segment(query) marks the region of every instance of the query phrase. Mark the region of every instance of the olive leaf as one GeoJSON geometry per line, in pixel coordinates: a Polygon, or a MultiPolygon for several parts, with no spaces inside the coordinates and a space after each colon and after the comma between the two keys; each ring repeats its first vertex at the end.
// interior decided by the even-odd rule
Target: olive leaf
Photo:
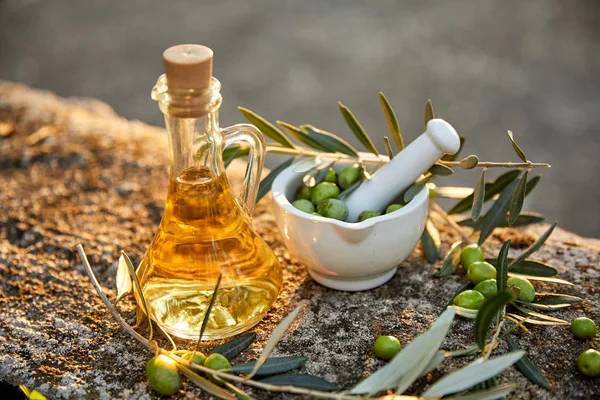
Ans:
{"type": "Polygon", "coordinates": [[[485,215],[478,223],[480,222],[481,230],[478,244],[481,246],[501,221],[504,220],[507,211],[510,204],[510,200],[514,191],[517,182],[513,181],[501,192],[499,197],[485,215]]]}
{"type": "Polygon", "coordinates": [[[425,398],[439,398],[448,394],[456,393],[465,390],[498,374],[515,363],[525,354],[524,351],[514,351],[492,359],[484,360],[480,358],[472,362],[465,367],[459,370],[445,376],[430,387],[422,396],[425,398]]]}
{"type": "Polygon", "coordinates": [[[274,348],[298,315],[302,309],[303,305],[304,304],[300,304],[289,314],[280,322],[272,333],[253,369],[247,378],[249,379],[256,374],[256,373],[261,367],[265,362],[274,348]]]}
{"type": "Polygon", "coordinates": [[[403,198],[405,202],[406,203],[410,202],[417,194],[421,192],[427,183],[432,179],[433,175],[428,175],[428,176],[418,181],[410,187],[408,188],[404,194],[403,198]]]}
{"type": "Polygon", "coordinates": [[[236,396],[212,382],[205,378],[201,376],[189,368],[181,364],[177,364],[178,369],[192,382],[203,390],[210,394],[215,396],[223,400],[236,400],[236,396]]]}
{"type": "Polygon", "coordinates": [[[333,391],[337,389],[336,385],[322,378],[316,376],[304,374],[286,374],[284,375],[277,375],[260,380],[260,382],[281,386],[286,386],[290,385],[307,389],[323,391],[333,391]]]}
{"type": "Polygon", "coordinates": [[[470,346],[469,346],[462,349],[451,351],[445,351],[444,354],[446,358],[461,358],[479,353],[480,351],[479,346],[475,344],[470,346]]]}
{"type": "Polygon", "coordinates": [[[511,199],[509,210],[508,222],[511,227],[517,219],[521,211],[523,206],[526,193],[527,183],[527,179],[529,171],[525,171],[516,188],[511,199]]]}
{"type": "Polygon", "coordinates": [[[277,124],[281,126],[289,135],[300,142],[305,144],[314,149],[319,150],[325,152],[330,152],[326,148],[322,146],[316,141],[300,129],[292,125],[282,121],[277,121],[277,124]]]}
{"type": "Polygon", "coordinates": [[[508,277],[508,260],[507,255],[512,241],[508,240],[502,246],[499,252],[496,264],[495,264],[497,271],[497,293],[502,292],[506,290],[506,288],[508,277]]]}
{"type": "Polygon", "coordinates": [[[517,264],[526,259],[532,254],[538,250],[546,241],[550,236],[558,223],[556,222],[550,226],[547,231],[540,236],[536,242],[535,242],[523,252],[509,264],[509,270],[513,265],[517,264]]]}
{"type": "Polygon", "coordinates": [[[361,180],[359,180],[347,188],[342,192],[340,194],[338,197],[339,200],[343,200],[350,194],[354,191],[361,185],[363,181],[361,180]]]}
{"type": "Polygon", "coordinates": [[[518,384],[503,384],[495,387],[462,395],[448,397],[444,397],[444,400],[491,400],[502,399],[509,394],[518,388],[518,384]]]}
{"type": "Polygon", "coordinates": [[[394,156],[394,155],[390,142],[389,138],[386,136],[384,136],[383,141],[384,139],[384,143],[386,150],[387,155],[390,160],[392,160],[394,156]]]}
{"type": "Polygon", "coordinates": [[[439,257],[439,248],[441,241],[439,232],[431,220],[432,219],[428,219],[420,240],[425,255],[428,261],[432,263],[436,261],[439,257]]]}
{"type": "Polygon", "coordinates": [[[257,196],[256,202],[260,201],[271,189],[273,182],[277,176],[294,162],[294,158],[290,158],[275,168],[271,170],[271,171],[260,183],[258,191],[257,196]]]}
{"type": "Polygon", "coordinates": [[[213,349],[211,353],[216,353],[220,354],[224,356],[229,360],[233,359],[252,344],[256,337],[256,332],[251,332],[239,336],[213,349]]]}
{"type": "Polygon", "coordinates": [[[333,134],[316,128],[310,125],[302,125],[300,127],[301,131],[320,145],[331,152],[340,153],[355,157],[358,157],[358,151],[351,146],[351,145],[341,138],[333,134]]]}
{"type": "Polygon", "coordinates": [[[455,171],[451,168],[445,165],[439,163],[435,163],[429,168],[428,172],[434,175],[443,176],[448,176],[453,174],[454,172],[455,171]]]}
{"type": "Polygon", "coordinates": [[[512,131],[508,130],[507,133],[511,141],[512,145],[513,148],[515,152],[523,162],[529,163],[524,152],[522,150],[517,144],[514,139],[512,131]]]}
{"type": "Polygon", "coordinates": [[[459,165],[464,169],[469,170],[474,168],[478,165],[479,161],[478,157],[475,155],[470,155],[460,160],[459,165]]]}
{"type": "Polygon", "coordinates": [[[538,309],[544,311],[554,311],[569,307],[573,304],[572,303],[556,304],[549,305],[534,303],[529,303],[518,301],[517,302],[517,303],[525,305],[530,308],[538,309]]]}
{"type": "Polygon", "coordinates": [[[537,185],[541,179],[541,175],[537,175],[527,181],[527,183],[525,193],[525,197],[530,194],[537,185]]]}
{"type": "Polygon", "coordinates": [[[379,157],[379,153],[371,140],[355,117],[351,111],[344,105],[340,102],[337,103],[343,116],[346,122],[362,145],[369,150],[369,151],[379,157]]]}
{"type": "Polygon", "coordinates": [[[307,172],[320,165],[321,165],[321,160],[318,158],[309,158],[299,162],[294,166],[293,171],[296,173],[303,173],[307,172]]]}
{"type": "Polygon", "coordinates": [[[246,392],[229,382],[223,381],[221,380],[225,386],[226,387],[233,392],[238,400],[256,400],[256,399],[246,392]]]}
{"type": "Polygon", "coordinates": [[[225,168],[227,168],[235,159],[243,156],[248,154],[247,150],[245,151],[242,149],[238,147],[234,147],[230,149],[226,149],[223,154],[224,164],[225,168]],[[226,154],[224,153],[228,150],[233,150],[231,151],[226,154]]]}
{"type": "Polygon", "coordinates": [[[476,319],[479,313],[479,311],[477,310],[469,309],[461,307],[455,306],[456,310],[456,314],[462,317],[469,319],[476,319]]]}
{"type": "MultiPolygon", "coordinates": [[[[555,276],[559,273],[557,269],[547,264],[541,262],[529,260],[524,260],[519,263],[514,265],[510,268],[510,272],[521,274],[538,276],[543,277],[550,277],[555,276]]],[[[497,259],[486,259],[487,262],[497,267],[497,259]]],[[[513,259],[511,258],[507,258],[508,262],[511,263],[513,259]]]]}
{"type": "MultiPolygon", "coordinates": [[[[258,370],[255,374],[255,376],[265,376],[283,373],[299,368],[307,361],[307,358],[303,356],[290,356],[286,357],[276,357],[268,358],[258,370]]],[[[250,373],[254,368],[257,362],[253,361],[247,363],[237,364],[232,367],[232,371],[235,373],[250,373]]]]}
{"type": "Polygon", "coordinates": [[[484,202],[485,196],[485,174],[486,168],[482,169],[482,170],[474,191],[473,196],[473,204],[471,210],[471,217],[473,221],[477,221],[480,216],[484,202]]]}
{"type": "Polygon", "coordinates": [[[210,301],[204,315],[200,330],[196,344],[193,354],[197,352],[201,343],[203,334],[210,319],[211,312],[215,301],[222,278],[222,274],[220,273],[212,293],[210,301]]]}
{"type": "Polygon", "coordinates": [[[460,262],[460,256],[462,249],[462,241],[458,241],[453,243],[443,261],[442,266],[439,273],[440,277],[448,276],[455,272],[460,262]]]}
{"type": "Polygon", "coordinates": [[[510,289],[500,292],[495,296],[487,300],[480,309],[474,327],[476,342],[482,351],[485,348],[487,335],[492,322],[505,306],[518,298],[518,288],[512,286],[510,289]]]}
{"type": "Polygon", "coordinates": [[[526,323],[535,325],[554,326],[560,325],[564,325],[564,324],[546,320],[540,320],[532,318],[526,317],[521,316],[513,313],[508,313],[507,316],[509,316],[517,320],[522,323],[526,323]]]}
{"type": "MultiPolygon", "coordinates": [[[[153,336],[153,326],[147,303],[135,271],[135,268],[131,260],[124,251],[121,251],[121,256],[125,262],[129,273],[130,277],[134,284],[134,289],[139,297],[141,301],[143,310],[146,315],[149,328],[149,336],[148,340],[150,341],[153,336]]],[[[81,246],[81,250],[83,253],[83,249],[81,246]]]]}
{"type": "MultiPolygon", "coordinates": [[[[520,171],[516,170],[511,170],[501,175],[494,181],[486,182],[484,201],[485,203],[501,192],[520,175],[520,171]]],[[[474,196],[474,192],[465,198],[457,203],[447,214],[456,214],[464,212],[472,208],[474,196]]]]}
{"type": "MultiPolygon", "coordinates": [[[[563,284],[571,286],[574,286],[574,284],[568,281],[553,277],[536,276],[532,275],[521,274],[510,272],[508,273],[509,277],[519,277],[530,280],[547,282],[563,284]]],[[[510,264],[509,266],[509,272],[510,270],[510,264]]]]}
{"type": "Polygon", "coordinates": [[[262,117],[250,110],[243,107],[237,107],[242,113],[247,120],[254,125],[266,136],[279,143],[283,146],[289,148],[295,148],[295,145],[278,129],[272,124],[262,117]]]}
{"type": "Polygon", "coordinates": [[[583,299],[579,297],[564,294],[548,293],[537,293],[534,300],[534,303],[545,305],[551,305],[574,304],[579,303],[583,301],[583,299]]]}
{"type": "Polygon", "coordinates": [[[379,94],[380,102],[384,115],[390,131],[392,137],[399,152],[404,149],[404,144],[399,125],[397,118],[393,109],[384,94],[381,91],[379,94]]]}
{"type": "MultiPolygon", "coordinates": [[[[515,364],[518,370],[532,382],[542,387],[547,390],[552,390],[552,386],[541,370],[525,355],[519,360],[515,364]]],[[[509,351],[514,351],[521,349],[511,335],[507,335],[506,339],[509,351]]]]}
{"type": "Polygon", "coordinates": [[[131,278],[129,274],[127,264],[123,255],[121,255],[119,259],[116,274],[117,297],[115,301],[115,305],[121,298],[132,292],[133,287],[133,283],[131,278]]]}
{"type": "MultiPolygon", "coordinates": [[[[517,219],[512,225],[512,227],[515,227],[528,225],[542,222],[545,220],[545,216],[541,214],[532,212],[522,212],[517,218],[517,219]]],[[[458,221],[457,222],[459,226],[465,226],[474,227],[477,223],[470,218],[468,218],[458,221]]],[[[509,227],[508,218],[503,219],[496,227],[509,227]]]]}
{"type": "Polygon", "coordinates": [[[525,307],[517,304],[513,304],[512,306],[523,313],[530,316],[535,317],[539,319],[551,322],[555,322],[558,325],[569,325],[570,323],[564,320],[543,314],[536,312],[525,307]]]}
{"type": "Polygon", "coordinates": [[[435,118],[435,115],[431,99],[428,99],[425,105],[424,118],[424,126],[426,130],[427,126],[427,125],[430,120],[435,118]]]}

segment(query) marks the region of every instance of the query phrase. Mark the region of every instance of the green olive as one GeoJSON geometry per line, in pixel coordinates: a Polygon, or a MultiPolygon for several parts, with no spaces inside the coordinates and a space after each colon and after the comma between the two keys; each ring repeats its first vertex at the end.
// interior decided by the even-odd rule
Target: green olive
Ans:
{"type": "Polygon", "coordinates": [[[380,358],[385,360],[389,360],[393,358],[402,348],[401,344],[397,338],[393,336],[379,336],[374,343],[374,351],[376,355],[380,358]]]}
{"type": "Polygon", "coordinates": [[[575,337],[583,339],[590,339],[596,336],[597,332],[597,327],[595,323],[590,319],[586,317],[580,317],[573,320],[571,326],[571,330],[575,337]]]}
{"type": "Polygon", "coordinates": [[[600,352],[596,350],[592,349],[588,349],[579,355],[577,361],[577,365],[579,369],[584,375],[592,377],[600,375],[600,352]]]}
{"type": "Polygon", "coordinates": [[[460,259],[462,265],[467,268],[473,263],[479,261],[484,261],[484,255],[482,250],[477,244],[473,243],[463,248],[461,252],[460,259]]]}
{"type": "Polygon", "coordinates": [[[298,209],[302,211],[307,213],[311,213],[315,211],[315,208],[313,204],[309,200],[303,199],[298,199],[293,202],[292,205],[293,206],[298,209]]]}
{"type": "Polygon", "coordinates": [[[368,210],[366,210],[361,213],[358,218],[358,222],[361,222],[367,219],[376,217],[381,215],[381,213],[379,212],[368,210]]]}
{"type": "Polygon", "coordinates": [[[336,219],[341,221],[345,221],[348,217],[349,211],[346,205],[341,201],[337,199],[330,198],[323,201],[317,206],[317,212],[324,217],[336,219]]]}
{"type": "Polygon", "coordinates": [[[341,170],[338,176],[338,184],[342,189],[346,189],[355,183],[360,179],[360,164],[353,164],[355,165],[345,167],[341,170]]]}
{"type": "Polygon", "coordinates": [[[507,287],[515,286],[519,288],[518,300],[528,303],[530,303],[534,300],[535,296],[535,289],[529,280],[524,278],[516,277],[512,277],[507,280],[507,287]]]}
{"type": "Polygon", "coordinates": [[[177,364],[167,356],[161,354],[150,359],[147,364],[146,369],[146,373],[149,384],[157,392],[164,395],[174,395],[178,391],[181,384],[177,364]]]}
{"type": "Polygon", "coordinates": [[[429,199],[433,200],[437,198],[439,194],[439,189],[435,183],[427,183],[427,186],[429,190],[429,199]]]}
{"type": "MultiPolygon", "coordinates": [[[[232,366],[228,359],[224,356],[218,353],[212,353],[205,359],[204,366],[211,369],[216,370],[223,372],[228,372],[232,370],[232,366]]],[[[222,382],[221,378],[214,376],[210,375],[209,378],[214,381],[218,383],[222,382]]]]}
{"type": "Polygon", "coordinates": [[[196,352],[192,358],[192,353],[193,352],[189,351],[184,354],[183,358],[189,360],[193,363],[199,365],[203,365],[206,358],[206,356],[201,352],[196,352]]]}
{"type": "Polygon", "coordinates": [[[315,206],[327,199],[331,199],[332,198],[337,199],[340,193],[339,187],[333,183],[327,182],[321,182],[313,188],[311,195],[311,201],[315,206]]]}
{"type": "Polygon", "coordinates": [[[494,266],[484,261],[476,261],[478,262],[471,263],[467,271],[467,277],[473,284],[477,284],[482,281],[489,279],[496,279],[496,270],[494,266]]]}
{"type": "Polygon", "coordinates": [[[337,175],[336,171],[332,168],[329,168],[324,178],[324,181],[327,182],[333,183],[337,183],[337,175]]]}
{"type": "Polygon", "coordinates": [[[297,189],[296,194],[296,198],[294,199],[298,200],[301,199],[310,200],[313,188],[307,186],[303,184],[297,189]]]}
{"type": "Polygon", "coordinates": [[[497,283],[496,279],[489,279],[479,282],[473,289],[481,293],[488,299],[495,296],[497,293],[497,283]]]}
{"type": "Polygon", "coordinates": [[[475,310],[479,310],[484,304],[486,299],[484,295],[478,291],[474,290],[465,290],[457,295],[454,299],[453,302],[456,306],[469,309],[475,310]]]}
{"type": "Polygon", "coordinates": [[[386,209],[385,214],[389,214],[398,210],[402,208],[404,206],[400,204],[390,204],[386,209]]]}

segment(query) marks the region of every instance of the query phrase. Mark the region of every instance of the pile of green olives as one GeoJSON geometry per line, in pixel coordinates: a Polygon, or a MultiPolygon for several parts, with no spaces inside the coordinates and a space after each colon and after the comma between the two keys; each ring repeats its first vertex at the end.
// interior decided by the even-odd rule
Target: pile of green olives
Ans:
{"type": "MultiPolygon", "coordinates": [[[[332,167],[328,169],[322,181],[317,183],[314,187],[310,187],[303,184],[298,188],[295,195],[295,200],[291,203],[294,207],[306,213],[334,219],[342,221],[346,221],[349,214],[348,208],[343,201],[339,199],[340,194],[353,185],[361,179],[361,168],[359,163],[344,167],[338,174],[332,167]]],[[[359,215],[358,222],[381,215],[381,212],[369,210],[366,210],[359,215]]],[[[387,207],[384,214],[388,214],[403,208],[402,204],[393,203],[387,207]]]]}

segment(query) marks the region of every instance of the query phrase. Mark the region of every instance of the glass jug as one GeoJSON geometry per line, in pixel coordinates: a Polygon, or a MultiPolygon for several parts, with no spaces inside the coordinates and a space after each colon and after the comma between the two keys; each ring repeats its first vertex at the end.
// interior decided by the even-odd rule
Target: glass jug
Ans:
{"type": "Polygon", "coordinates": [[[282,284],[282,270],[277,258],[269,247],[251,227],[251,216],[255,203],[265,149],[264,138],[253,125],[239,124],[220,130],[218,119],[218,110],[221,103],[220,82],[212,76],[212,49],[197,45],[181,45],[168,49],[163,55],[166,73],[160,77],[151,94],[165,116],[170,148],[170,182],[165,209],[158,230],[137,271],[143,293],[153,320],[169,333],[182,338],[197,339],[204,316],[220,273],[223,277],[202,339],[220,339],[245,331],[259,322],[277,298],[282,284]],[[246,143],[249,149],[247,169],[240,196],[236,198],[232,192],[226,176],[222,154],[225,147],[246,143]]]}

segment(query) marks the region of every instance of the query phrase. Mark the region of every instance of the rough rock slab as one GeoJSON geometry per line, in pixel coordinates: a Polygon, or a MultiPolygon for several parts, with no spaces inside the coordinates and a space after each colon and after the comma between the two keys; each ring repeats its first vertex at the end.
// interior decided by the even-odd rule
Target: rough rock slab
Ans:
{"type": "MultiPolygon", "coordinates": [[[[16,131],[0,141],[0,381],[15,385],[23,383],[53,398],[84,399],[159,399],[146,385],[144,369],[150,353],[120,330],[96,295],[74,250],[77,243],[83,243],[102,285],[110,296],[115,296],[114,275],[119,251],[124,250],[138,261],[148,245],[159,222],[166,191],[168,154],[163,130],[119,118],[107,105],[93,100],[66,100],[19,85],[0,81],[0,122],[15,122],[16,131]]],[[[304,312],[276,350],[277,355],[306,355],[310,359],[301,371],[325,377],[345,390],[384,364],[371,354],[372,339],[381,334],[395,334],[405,343],[428,328],[456,290],[466,282],[464,276],[454,276],[441,280],[433,275],[439,265],[427,264],[418,249],[402,264],[393,280],[377,289],[353,294],[334,291],[315,284],[282,246],[267,199],[258,205],[254,222],[257,230],[272,247],[285,267],[285,286],[276,304],[255,330],[259,340],[236,361],[255,358],[278,321],[300,301],[307,303],[304,312]]],[[[512,368],[499,376],[498,382],[517,382],[521,389],[511,399],[591,399],[600,397],[600,381],[583,377],[575,368],[575,358],[590,344],[573,338],[567,327],[531,327],[531,333],[517,335],[518,342],[550,378],[555,389],[549,393],[532,384],[512,368]]],[[[599,241],[557,230],[544,248],[534,257],[555,266],[575,286],[537,285],[540,290],[557,290],[585,298],[585,304],[553,314],[568,320],[584,314],[598,321],[600,317],[600,288],[599,241]]],[[[545,229],[544,224],[521,230],[498,230],[485,251],[493,257],[499,249],[500,240],[508,237],[525,246],[545,229]]],[[[471,321],[457,320],[442,348],[455,349],[473,342],[471,321]]],[[[466,362],[446,360],[438,370],[415,385],[409,392],[419,394],[429,382],[466,362]]],[[[200,390],[186,383],[178,399],[208,398],[200,390]]],[[[455,234],[441,226],[444,249],[457,238],[455,234]]],[[[293,396],[255,392],[258,398],[289,398],[293,396]]],[[[229,173],[240,176],[239,165],[229,173]]],[[[509,255],[514,256],[520,249],[514,248],[509,255]]],[[[218,343],[208,342],[207,350],[218,343]]],[[[180,342],[186,348],[193,344],[180,342]]]]}

